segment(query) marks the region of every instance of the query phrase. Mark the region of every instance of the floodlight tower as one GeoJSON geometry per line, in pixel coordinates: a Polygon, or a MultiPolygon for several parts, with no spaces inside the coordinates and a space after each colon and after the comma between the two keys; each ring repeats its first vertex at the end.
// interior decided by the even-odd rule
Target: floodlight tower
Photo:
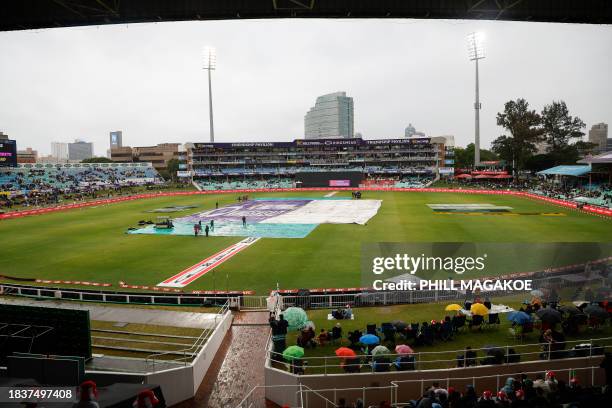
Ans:
{"type": "Polygon", "coordinates": [[[475,140],[474,161],[474,165],[477,166],[480,162],[480,133],[479,112],[481,108],[481,104],[479,100],[479,72],[478,61],[485,58],[484,51],[484,36],[482,33],[474,32],[469,34],[467,38],[468,44],[468,53],[470,61],[475,61],[475,101],[474,105],[475,111],[475,140]]]}
{"type": "Polygon", "coordinates": [[[210,133],[210,143],[214,142],[214,135],[213,112],[212,92],[211,81],[211,71],[216,69],[216,51],[214,47],[205,47],[204,54],[204,67],[203,69],[208,71],[208,78],[209,100],[209,111],[210,133]]]}

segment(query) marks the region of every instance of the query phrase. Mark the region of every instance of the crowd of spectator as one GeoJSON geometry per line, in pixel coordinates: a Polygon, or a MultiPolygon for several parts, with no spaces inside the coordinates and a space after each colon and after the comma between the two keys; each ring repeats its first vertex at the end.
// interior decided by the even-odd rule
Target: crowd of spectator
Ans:
{"type": "Polygon", "coordinates": [[[22,207],[54,205],[64,201],[78,201],[133,193],[135,187],[144,185],[151,186],[159,184],[162,180],[156,170],[151,167],[135,168],[131,167],[127,168],[76,167],[72,168],[57,167],[59,168],[31,169],[5,169],[0,174],[0,208],[10,209],[22,207]]]}

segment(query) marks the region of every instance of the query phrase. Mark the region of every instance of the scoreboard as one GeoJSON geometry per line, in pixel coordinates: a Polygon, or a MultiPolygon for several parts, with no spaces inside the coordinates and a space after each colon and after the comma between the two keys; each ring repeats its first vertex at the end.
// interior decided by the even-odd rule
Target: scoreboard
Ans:
{"type": "Polygon", "coordinates": [[[16,140],[11,140],[5,139],[0,141],[0,167],[17,167],[17,155],[16,140]]]}

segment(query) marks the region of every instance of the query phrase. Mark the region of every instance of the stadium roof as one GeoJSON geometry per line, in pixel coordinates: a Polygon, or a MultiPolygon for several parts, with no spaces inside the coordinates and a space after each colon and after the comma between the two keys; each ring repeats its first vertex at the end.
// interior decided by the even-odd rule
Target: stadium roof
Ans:
{"type": "Polygon", "coordinates": [[[612,163],[612,151],[595,156],[587,157],[583,159],[578,161],[578,163],[586,163],[590,164],[594,163],[599,164],[608,164],[612,163]]]}
{"type": "Polygon", "coordinates": [[[167,21],[271,18],[412,18],[445,19],[473,19],[606,24],[612,24],[612,1],[606,0],[389,0],[1,0],[0,5],[0,31],[75,26],[167,21]]]}
{"type": "Polygon", "coordinates": [[[592,167],[590,165],[584,166],[586,165],[560,165],[562,166],[557,166],[549,169],[538,172],[537,174],[542,175],[552,175],[575,176],[581,176],[590,172],[592,167]]]}

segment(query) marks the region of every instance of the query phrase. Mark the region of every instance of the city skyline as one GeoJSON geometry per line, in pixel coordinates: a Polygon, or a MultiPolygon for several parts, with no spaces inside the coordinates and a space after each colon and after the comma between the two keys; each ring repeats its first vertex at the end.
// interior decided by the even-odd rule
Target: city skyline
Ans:
{"type": "Polygon", "coordinates": [[[287,141],[303,137],[303,116],[317,96],[340,90],[354,97],[356,105],[354,132],[368,139],[402,137],[409,122],[428,135],[455,134],[457,145],[463,146],[473,141],[473,68],[466,56],[465,35],[476,30],[486,32],[487,59],[481,64],[481,147],[489,149],[491,141],[504,132],[494,122],[505,101],[523,96],[537,112],[554,100],[565,100],[571,113],[586,121],[585,134],[593,124],[612,122],[612,86],[606,76],[612,67],[606,51],[612,48],[612,28],[605,26],[473,21],[376,20],[295,20],[291,21],[214,21],[69,28],[0,33],[0,52],[9,63],[0,67],[0,83],[6,103],[0,106],[0,130],[18,141],[19,148],[32,147],[42,155],[50,154],[50,142],[81,138],[94,143],[96,156],[105,156],[110,131],[122,129],[126,145],[152,145],[165,142],[195,142],[208,140],[207,78],[202,66],[204,45],[215,45],[220,58],[215,76],[215,133],[218,142],[261,141],[287,141]],[[343,36],[334,35],[341,29],[343,36]]]}

